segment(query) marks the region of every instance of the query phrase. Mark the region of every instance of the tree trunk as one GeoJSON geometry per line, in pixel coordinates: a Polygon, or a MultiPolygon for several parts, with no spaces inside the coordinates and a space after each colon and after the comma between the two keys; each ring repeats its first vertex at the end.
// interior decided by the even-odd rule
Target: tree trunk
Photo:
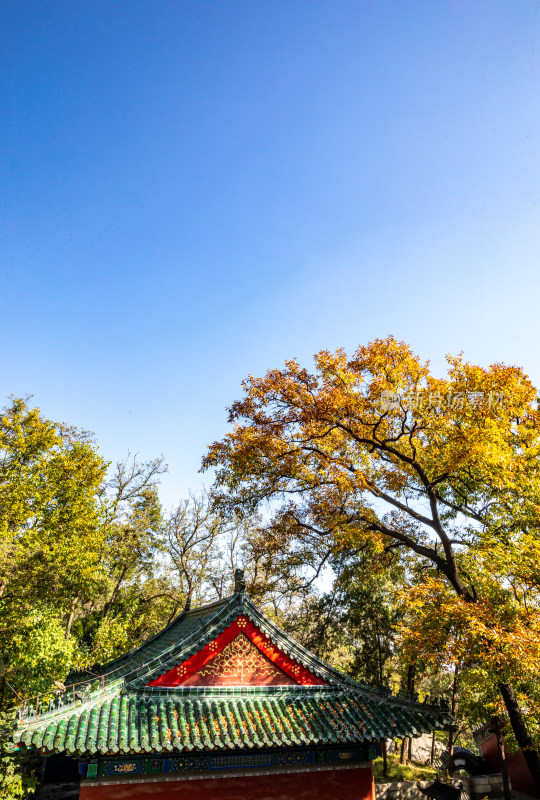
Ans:
{"type": "Polygon", "coordinates": [[[124,565],[122,571],[109,600],[105,605],[103,613],[103,617],[106,617],[112,608],[117,596],[118,592],[127,572],[127,565],[124,565]]]}
{"type": "Polygon", "coordinates": [[[401,744],[400,759],[400,763],[405,765],[406,761],[406,749],[407,737],[403,737],[401,744]]]}
{"type": "MultiPolygon", "coordinates": [[[[407,673],[407,692],[410,699],[413,699],[414,695],[414,688],[416,668],[416,664],[413,663],[409,665],[407,673]]],[[[408,736],[407,747],[407,756],[406,760],[403,760],[402,763],[406,763],[408,761],[412,761],[412,738],[408,736]]]]}
{"type": "MultiPolygon", "coordinates": [[[[458,673],[459,668],[457,662],[455,665],[450,708],[452,718],[456,717],[455,716],[457,701],[458,673]]],[[[452,757],[453,753],[455,737],[455,733],[453,729],[449,730],[448,743],[449,760],[452,757]]]]}
{"type": "MultiPolygon", "coordinates": [[[[449,760],[452,758],[454,746],[454,731],[450,729],[448,736],[448,756],[449,760]]],[[[450,774],[448,770],[447,770],[449,775],[450,774]]],[[[449,763],[448,761],[448,765],[449,767],[449,763]]]]}
{"type": "Polygon", "coordinates": [[[498,716],[492,717],[492,723],[495,729],[497,740],[497,746],[501,763],[501,773],[503,781],[503,788],[504,800],[511,800],[512,796],[504,749],[503,739],[500,720],[498,716]]]}
{"type": "Polygon", "coordinates": [[[536,788],[540,793],[540,757],[537,751],[534,747],[521,710],[511,684],[501,682],[499,686],[516,740],[524,756],[536,788]]]}
{"type": "Polygon", "coordinates": [[[383,662],[380,635],[377,635],[378,655],[378,662],[379,682],[382,686],[384,683],[383,662]]]}
{"type": "Polygon", "coordinates": [[[4,672],[4,674],[0,676],[0,703],[2,707],[4,705],[4,701],[6,685],[6,675],[4,672]]]}
{"type": "Polygon", "coordinates": [[[71,629],[74,618],[75,611],[76,607],[79,598],[78,596],[73,599],[71,606],[68,618],[66,625],[65,638],[67,641],[70,636],[71,629]]]}
{"type": "Polygon", "coordinates": [[[409,694],[411,699],[413,698],[416,666],[416,664],[410,664],[408,668],[407,675],[407,691],[409,694]]]}
{"type": "Polygon", "coordinates": [[[381,743],[381,748],[383,760],[383,777],[387,777],[388,773],[387,756],[387,751],[386,740],[382,738],[381,743]]]}

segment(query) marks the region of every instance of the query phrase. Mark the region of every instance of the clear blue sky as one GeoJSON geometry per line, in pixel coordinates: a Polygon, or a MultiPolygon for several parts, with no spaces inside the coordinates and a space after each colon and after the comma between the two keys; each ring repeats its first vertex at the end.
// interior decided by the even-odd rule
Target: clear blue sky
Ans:
{"type": "Polygon", "coordinates": [[[358,344],[392,332],[440,367],[445,352],[460,352],[484,365],[498,360],[522,365],[540,383],[538,331],[540,274],[540,3],[535,0],[2,0],[0,7],[0,78],[1,396],[32,393],[45,415],[93,430],[107,459],[119,459],[130,449],[147,458],[162,453],[171,467],[161,495],[168,506],[201,483],[198,467],[206,444],[225,434],[227,405],[240,395],[240,381],[295,356],[306,362],[321,347],[354,349],[358,344]]]}

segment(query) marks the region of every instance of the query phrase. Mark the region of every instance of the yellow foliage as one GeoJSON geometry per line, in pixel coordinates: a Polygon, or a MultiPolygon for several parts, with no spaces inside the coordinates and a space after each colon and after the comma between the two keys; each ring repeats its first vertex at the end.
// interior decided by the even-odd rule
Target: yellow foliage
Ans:
{"type": "Polygon", "coordinates": [[[259,378],[250,375],[243,384],[243,397],[229,408],[230,433],[209,447],[202,467],[215,469],[214,503],[224,511],[237,515],[251,514],[263,503],[269,503],[273,513],[266,532],[272,547],[287,547],[291,541],[314,553],[323,541],[330,552],[359,549],[369,542],[375,556],[397,549],[410,555],[412,571],[420,564],[422,580],[413,582],[402,602],[408,611],[402,632],[402,643],[423,658],[447,664],[466,661],[485,680],[537,680],[540,664],[540,546],[537,535],[540,500],[540,421],[535,388],[521,368],[497,363],[485,368],[468,362],[461,356],[447,356],[447,374],[438,377],[407,345],[390,336],[359,347],[350,358],[343,350],[318,352],[313,372],[293,360],[259,378]]]}

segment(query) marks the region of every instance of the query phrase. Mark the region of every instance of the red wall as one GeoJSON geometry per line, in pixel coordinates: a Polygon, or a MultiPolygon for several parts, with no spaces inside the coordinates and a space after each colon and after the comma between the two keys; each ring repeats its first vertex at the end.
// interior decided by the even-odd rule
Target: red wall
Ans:
{"type": "Polygon", "coordinates": [[[512,786],[514,790],[527,794],[533,797],[538,797],[538,793],[522,751],[517,751],[515,754],[506,756],[507,768],[512,786]]]}
{"type": "Polygon", "coordinates": [[[157,800],[198,800],[216,799],[223,800],[374,800],[372,771],[370,767],[296,773],[281,773],[260,776],[252,775],[183,781],[155,782],[86,787],[81,787],[80,800],[147,800],[151,797],[157,800]]]}
{"type": "MultiPolygon", "coordinates": [[[[539,797],[533,780],[522,752],[518,750],[515,754],[506,753],[506,758],[507,768],[513,790],[535,797],[539,797]]],[[[496,736],[495,735],[481,745],[481,751],[490,769],[494,772],[500,772],[501,765],[496,736]]]]}

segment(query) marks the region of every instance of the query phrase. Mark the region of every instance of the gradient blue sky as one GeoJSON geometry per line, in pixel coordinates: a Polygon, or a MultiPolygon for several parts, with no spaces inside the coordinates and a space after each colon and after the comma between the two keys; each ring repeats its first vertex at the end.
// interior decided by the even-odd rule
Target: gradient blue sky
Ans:
{"type": "Polygon", "coordinates": [[[354,347],[389,332],[407,341],[439,369],[445,353],[461,351],[480,364],[502,361],[520,364],[540,383],[538,327],[540,244],[540,3],[532,0],[0,0],[0,132],[1,342],[0,395],[31,393],[45,415],[94,430],[105,458],[116,460],[132,449],[145,459],[162,453],[171,467],[161,493],[167,507],[202,482],[198,470],[205,445],[226,432],[226,406],[239,396],[241,379],[251,372],[258,374],[292,356],[307,362],[319,348],[354,347]]]}

